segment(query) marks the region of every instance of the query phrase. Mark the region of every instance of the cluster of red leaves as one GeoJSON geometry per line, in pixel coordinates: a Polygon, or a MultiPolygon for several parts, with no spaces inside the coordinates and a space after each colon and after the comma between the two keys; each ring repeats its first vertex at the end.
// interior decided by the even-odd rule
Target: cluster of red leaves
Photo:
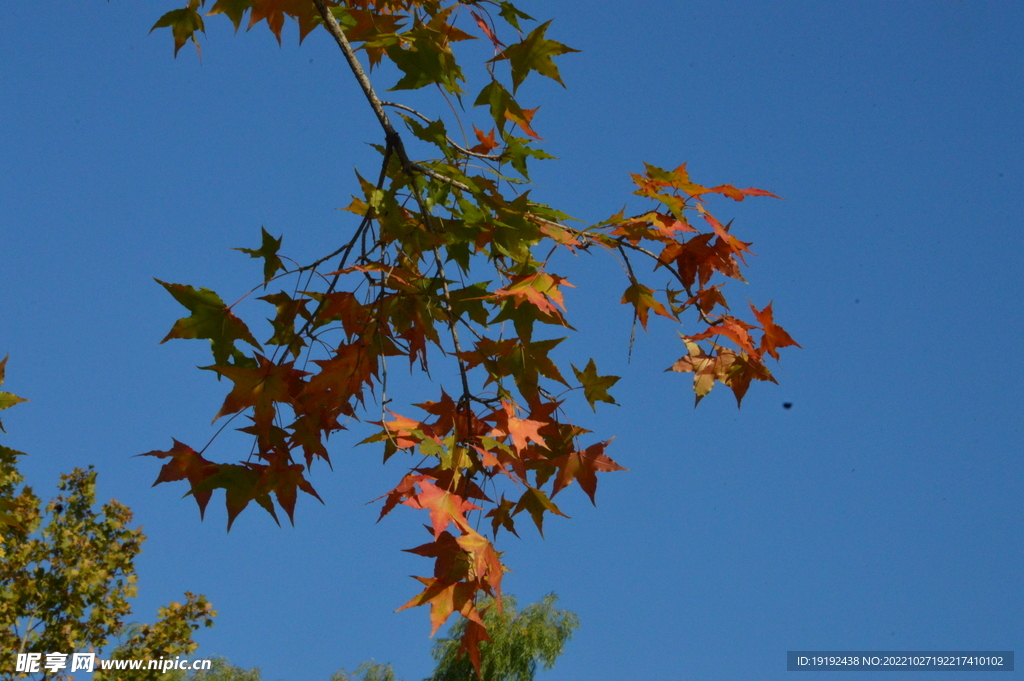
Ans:
{"type": "MultiPolygon", "coordinates": [[[[417,405],[426,415],[419,420],[392,412],[375,422],[381,429],[362,443],[383,443],[385,462],[401,450],[420,458],[382,498],[381,519],[400,505],[428,512],[431,541],[408,551],[434,560],[433,576],[417,577],[424,589],[399,609],[429,604],[433,634],[456,611],[469,621],[461,644],[479,670],[479,642],[488,640],[476,599],[481,593],[494,596],[500,608],[504,564],[492,541],[502,529],[517,535],[517,521],[524,510],[542,534],[545,514],[565,516],[552,499],[575,480],[594,503],[598,473],[626,470],[605,453],[610,440],[583,444],[590,431],[569,422],[566,394],[577,390],[591,407],[616,400],[608,393],[619,377],[599,374],[593,358],[569,382],[551,353],[565,338],[538,338],[545,325],[571,331],[564,291],[573,285],[547,268],[552,252],[605,250],[619,257],[628,280],[620,302],[633,307],[634,318],[646,331],[652,313],[678,323],[684,314],[696,315],[704,330],[682,337],[688,352],[669,369],[693,374],[698,403],[717,381],[730,387],[739,403],[753,380],[775,381],[764,362],[795,342],[774,320],[771,304],[753,311],[753,323],[732,316],[717,276],[739,279],[750,248],[709,212],[704,200],[715,193],[740,202],[749,196],[775,196],[763,190],[722,185],[709,188],[691,182],[684,164],[671,172],[650,165],[634,178],[639,196],[656,202],[655,209],[628,218],[622,213],[585,229],[569,227],[568,216],[512,188],[505,165],[528,181],[527,160],[552,158],[535,145],[534,110],[521,107],[514,94],[533,71],[561,83],[553,57],[575,50],[545,37],[549,21],[523,36],[519,21],[532,19],[506,0],[461,3],[438,0],[217,0],[209,14],[227,14],[238,29],[248,11],[248,27],[264,21],[279,40],[286,15],[297,20],[301,39],[324,21],[334,22],[374,65],[389,58],[403,75],[392,90],[432,87],[460,96],[465,78],[450,46],[480,30],[496,52],[486,66],[489,78],[473,104],[487,108],[494,125],[487,134],[473,124],[476,145],[456,145],[441,122],[400,106],[410,135],[439,152],[437,158],[413,164],[397,135],[387,135],[378,183],[359,178],[361,190],[348,207],[361,221],[349,242],[313,264],[288,270],[278,252],[282,242],[264,230],[260,248],[238,250],[263,261],[263,280],[254,290],[291,276],[296,286],[259,298],[274,308],[269,353],[214,291],[160,282],[192,315],[177,321],[167,337],[209,339],[215,363],[205,368],[233,383],[215,419],[245,415],[255,443],[247,461],[216,464],[183,443],[146,455],[167,459],[155,483],[186,480],[202,514],[215,489],[225,489],[229,526],[252,500],[276,517],[273,499],[293,519],[298,489],[319,498],[306,476],[315,459],[329,460],[327,440],[347,422],[366,418],[377,389],[386,389],[387,359],[401,356],[424,371],[440,357],[455,367],[461,390],[417,405]],[[657,290],[642,282],[633,263],[640,258],[670,273],[678,284],[657,290]],[[491,9],[520,36],[518,41],[502,41],[491,9]],[[499,82],[494,66],[508,62],[512,92],[499,82]],[[341,260],[333,272],[318,271],[330,259],[341,260]],[[254,348],[250,357],[235,344],[240,341],[254,348]],[[490,539],[478,530],[490,518],[490,539]]],[[[177,50],[203,28],[202,0],[190,0],[185,8],[168,12],[154,27],[171,27],[177,50]]]]}
{"type": "Polygon", "coordinates": [[[660,245],[661,251],[655,254],[657,267],[668,267],[683,288],[679,290],[666,289],[666,304],[659,303],[653,291],[632,278],[620,302],[634,305],[636,316],[645,329],[650,311],[674,320],[688,309],[695,309],[708,329],[696,334],[680,334],[689,351],[669,369],[673,371],[694,373],[694,389],[698,403],[712,388],[716,380],[732,389],[739,405],[753,380],[776,382],[763,360],[766,353],[778,361],[777,348],[798,345],[781,326],[775,325],[771,302],[761,311],[750,305],[759,327],[731,315],[716,312],[716,308],[730,310],[720,284],[708,285],[716,273],[743,281],[741,269],[752,244],[740,240],[705,207],[702,196],[718,193],[741,202],[749,195],[780,198],[765,190],[724,185],[708,188],[692,182],[684,163],[671,172],[648,164],[645,175],[632,175],[639,189],[633,193],[660,202],[668,211],[654,211],[621,221],[613,217],[611,230],[602,242],[608,248],[622,245],[624,239],[635,249],[645,240],[660,245]],[[688,209],[696,212],[712,229],[703,233],[691,225],[685,213],[688,209]],[[736,346],[736,351],[711,341],[709,354],[696,341],[726,338],[736,346]],[[756,345],[750,332],[759,329],[763,333],[756,345]]]}

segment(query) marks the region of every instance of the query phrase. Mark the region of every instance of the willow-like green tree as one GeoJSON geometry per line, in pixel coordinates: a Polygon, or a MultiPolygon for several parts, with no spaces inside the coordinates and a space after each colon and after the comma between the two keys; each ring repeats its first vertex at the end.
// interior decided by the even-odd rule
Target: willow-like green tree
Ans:
{"type": "Polygon", "coordinates": [[[299,490],[319,499],[308,477],[315,461],[330,461],[327,438],[357,419],[376,422],[377,430],[363,441],[380,444],[384,458],[404,461],[396,486],[382,495],[381,518],[400,505],[428,513],[431,540],[409,551],[433,560],[433,570],[418,579],[423,589],[401,608],[430,605],[432,634],[456,611],[465,619],[459,646],[480,671],[480,644],[489,639],[478,599],[490,595],[499,610],[505,565],[494,544],[500,530],[517,533],[524,511],[540,532],[549,515],[564,516],[553,497],[576,481],[593,502],[599,473],[624,470],[608,453],[609,440],[572,423],[577,409],[616,402],[609,392],[619,377],[602,375],[584,348],[563,343],[574,331],[564,296],[573,274],[558,270],[561,255],[603,254],[622,277],[621,293],[594,308],[608,315],[622,303],[644,330],[656,315],[677,326],[686,318],[685,354],[668,369],[692,375],[697,401],[724,383],[740,402],[753,381],[775,381],[766,362],[795,341],[774,321],[772,304],[752,308],[746,321],[730,309],[723,288],[728,279],[740,280],[751,247],[710,211],[712,198],[774,197],[768,190],[696,183],[683,163],[670,170],[648,165],[633,175],[639,206],[596,221],[578,220],[536,198],[530,191],[530,164],[553,157],[540,147],[543,122],[527,84],[538,75],[562,83],[556,60],[578,51],[548,36],[551,21],[539,22],[507,0],[219,0],[192,0],[164,14],[153,27],[171,29],[175,52],[203,31],[208,15],[224,15],[238,27],[265,24],[280,41],[287,18],[296,20],[301,39],[331,40],[339,49],[338,66],[354,76],[353,96],[362,96],[380,127],[380,167],[354,177],[349,234],[340,243],[324,243],[323,256],[302,265],[281,256],[282,238],[264,230],[258,247],[239,249],[262,262],[262,276],[234,296],[256,295],[271,307],[270,330],[260,340],[219,294],[204,288],[160,282],[191,314],[177,321],[166,338],[208,339],[214,362],[204,368],[232,386],[215,418],[244,416],[240,430],[253,435],[252,449],[216,461],[185,443],[147,454],[167,460],[156,482],[186,480],[202,514],[215,490],[224,489],[229,523],[253,500],[276,518],[278,506],[292,519],[299,490]],[[438,96],[429,108],[382,100],[370,73],[387,60],[400,76],[384,85],[389,92],[428,89],[438,96]],[[388,392],[387,371],[396,365],[425,373],[437,385],[430,394],[397,396],[388,392]],[[470,39],[490,45],[490,56],[470,69],[457,54],[470,39]],[[479,531],[481,517],[489,519],[489,537],[479,531]]]}

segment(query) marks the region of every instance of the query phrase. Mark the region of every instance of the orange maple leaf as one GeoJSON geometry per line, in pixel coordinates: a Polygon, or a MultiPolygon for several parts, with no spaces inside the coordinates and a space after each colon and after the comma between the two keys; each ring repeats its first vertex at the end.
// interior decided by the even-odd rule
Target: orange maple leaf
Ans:
{"type": "Polygon", "coordinates": [[[475,669],[480,671],[481,667],[481,654],[479,648],[479,644],[484,641],[491,642],[492,640],[489,636],[486,629],[483,625],[473,621],[469,621],[460,640],[459,654],[467,653],[475,669]]]}
{"type": "Polygon", "coordinates": [[[470,525],[464,514],[472,510],[480,510],[480,507],[451,492],[438,487],[424,477],[416,483],[420,488],[420,493],[413,495],[401,502],[415,509],[429,509],[435,539],[453,522],[460,528],[464,530],[470,530],[470,525]]]}
{"type": "Polygon", "coordinates": [[[781,199],[781,197],[765,190],[753,188],[739,189],[732,185],[724,184],[708,189],[707,193],[719,193],[724,195],[737,201],[743,201],[746,196],[764,196],[781,199]]]}
{"type": "Polygon", "coordinates": [[[489,592],[500,595],[501,589],[501,581],[505,570],[500,561],[499,556],[493,545],[487,538],[472,530],[470,530],[456,540],[459,546],[468,553],[470,560],[470,570],[469,577],[476,580],[489,592]]]}
{"type": "Polygon", "coordinates": [[[760,352],[754,347],[753,342],[748,330],[756,327],[734,317],[723,315],[716,324],[708,328],[705,332],[685,337],[692,341],[708,339],[716,335],[723,335],[730,339],[751,356],[760,358],[760,352]]]}
{"type": "MultiPolygon", "coordinates": [[[[300,31],[300,42],[323,20],[312,0],[253,0],[250,17],[249,28],[264,20],[280,44],[285,15],[291,16],[298,22],[300,31]]],[[[326,5],[336,5],[331,0],[327,0],[326,5]]]]}
{"type": "Polygon", "coordinates": [[[532,109],[520,109],[522,115],[511,109],[506,109],[504,115],[506,119],[514,123],[527,135],[538,140],[544,140],[531,128],[532,119],[540,107],[532,109]]]}
{"type": "Polygon", "coordinates": [[[524,302],[528,302],[536,307],[544,313],[552,316],[560,320],[564,320],[558,307],[565,311],[564,298],[558,286],[574,287],[565,278],[543,272],[512,277],[512,282],[507,287],[494,291],[493,298],[514,297],[516,308],[524,302]]]}
{"type": "Polygon", "coordinates": [[[784,329],[774,323],[773,318],[772,303],[770,302],[763,310],[759,311],[750,303],[752,311],[764,330],[764,334],[761,340],[760,347],[761,352],[768,352],[774,359],[779,360],[780,358],[776,348],[790,346],[801,347],[784,329]]]}
{"type": "MultiPolygon", "coordinates": [[[[171,449],[166,451],[160,451],[156,450],[137,455],[138,456],[153,456],[159,458],[172,458],[169,462],[163,465],[153,486],[165,482],[169,482],[187,479],[193,488],[201,481],[217,473],[217,464],[206,459],[190,447],[172,438],[173,445],[171,449]]],[[[204,515],[205,509],[212,495],[212,491],[201,491],[192,493],[200,509],[201,519],[204,515]]]]}
{"type": "Polygon", "coordinates": [[[478,144],[470,148],[470,151],[483,154],[488,154],[494,149],[500,145],[495,138],[495,130],[494,128],[486,135],[474,125],[473,128],[475,135],[479,142],[478,144]]]}
{"type": "Polygon", "coordinates": [[[527,419],[521,419],[515,416],[515,409],[512,403],[502,401],[502,410],[496,410],[491,416],[496,422],[496,426],[491,435],[511,436],[516,452],[521,453],[528,445],[528,441],[532,441],[541,446],[545,446],[545,441],[538,431],[547,424],[543,422],[527,419]]]}
{"type": "Polygon", "coordinates": [[[737,255],[745,264],[744,253],[750,253],[749,247],[752,243],[743,242],[728,232],[729,226],[721,224],[717,219],[698,204],[697,209],[708,223],[711,225],[715,233],[721,241],[728,245],[732,252],[737,255]]]}
{"type": "Polygon", "coordinates": [[[585,450],[573,452],[554,459],[550,463],[558,467],[559,473],[555,481],[553,490],[552,497],[571,483],[575,478],[591,500],[592,504],[596,505],[595,496],[597,484],[596,473],[628,470],[618,464],[604,453],[605,449],[612,439],[592,445],[585,450]]]}
{"type": "Polygon", "coordinates": [[[398,612],[411,607],[431,604],[431,638],[453,613],[457,611],[472,622],[476,622],[483,628],[483,622],[475,607],[475,597],[478,586],[474,583],[460,582],[452,583],[436,578],[414,577],[427,587],[423,591],[395,611],[398,612]]]}
{"type": "Polygon", "coordinates": [[[477,24],[496,48],[502,47],[503,43],[499,40],[494,32],[483,18],[474,11],[471,11],[471,15],[477,24]]]}
{"type": "Polygon", "coordinates": [[[719,381],[729,386],[737,400],[737,406],[740,406],[752,380],[777,382],[768,369],[761,361],[759,357],[733,353],[724,349],[719,352],[721,356],[719,370],[722,375],[719,381]]]}

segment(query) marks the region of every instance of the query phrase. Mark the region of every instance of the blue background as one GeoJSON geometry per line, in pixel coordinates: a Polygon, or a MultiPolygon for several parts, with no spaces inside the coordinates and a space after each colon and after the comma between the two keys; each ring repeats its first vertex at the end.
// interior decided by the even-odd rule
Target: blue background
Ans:
{"type": "MultiPolygon", "coordinates": [[[[556,499],[573,520],[549,519],[544,541],[523,524],[522,540],[503,536],[508,588],[525,605],[553,590],[583,624],[548,679],[783,679],[787,650],[1021,650],[1024,636],[1021,434],[1024,96],[1024,4],[992,2],[725,3],[654,1],[525,3],[522,8],[553,24],[548,36],[584,51],[558,59],[568,90],[535,75],[519,92],[556,161],[534,164],[535,196],[592,223],[635,203],[628,172],[686,161],[696,182],[767,188],[787,200],[717,201],[711,209],[757,252],[744,284],[731,284],[734,308],[774,301],[776,317],[805,349],[784,351],[778,385],[755,384],[739,412],[729,391],[718,388],[694,411],[689,376],[663,372],[683,351],[671,325],[656,319],[628,355],[631,313],[617,302],[625,283],[611,260],[565,260],[555,269],[579,286],[566,297],[579,336],[561,345],[559,358],[623,377],[612,393],[621,404],[581,416],[630,472],[601,476],[596,510],[576,488],[556,499]]],[[[312,480],[327,504],[301,498],[294,530],[252,507],[226,535],[222,497],[216,496],[203,523],[180,484],[150,488],[158,462],[131,455],[169,447],[171,436],[201,447],[227,387],[192,366],[210,363],[204,342],[157,344],[183,310],[151,278],[209,287],[234,301],[261,275],[260,265],[229,248],[258,245],[260,225],[285,238],[283,251],[305,261],[344,242],[355,222],[342,208],[357,191],[353,168],[375,177],[378,127],[329,36],[317,31],[300,47],[291,22],[281,48],[264,27],[234,38],[225,17],[209,17],[201,65],[190,44],[173,60],[169,31],[146,32],[169,4],[90,1],[47,6],[8,2],[0,37],[0,354],[10,353],[6,388],[32,401],[3,414],[7,445],[30,452],[23,469],[41,496],[50,497],[59,473],[90,463],[100,472],[100,495],[130,504],[150,538],[140,559],[139,621],[187,589],[206,594],[220,612],[215,629],[200,633],[201,652],[262,669],[266,680],[319,679],[370,658],[391,662],[406,681],[424,677],[432,667],[426,611],[391,612],[418,591],[409,575],[429,572],[428,561],[399,551],[425,541],[418,516],[401,508],[378,525],[373,500],[401,477],[400,463],[382,468],[375,446],[352,447],[372,429],[359,424],[332,440],[336,472],[315,466],[312,480]]],[[[210,450],[218,461],[244,458],[249,442],[229,433],[210,450]]],[[[396,93],[434,117],[448,112],[430,93],[396,93]]],[[[374,74],[381,90],[395,80],[387,70],[374,74]]],[[[266,311],[242,305],[248,319],[266,311]]]]}

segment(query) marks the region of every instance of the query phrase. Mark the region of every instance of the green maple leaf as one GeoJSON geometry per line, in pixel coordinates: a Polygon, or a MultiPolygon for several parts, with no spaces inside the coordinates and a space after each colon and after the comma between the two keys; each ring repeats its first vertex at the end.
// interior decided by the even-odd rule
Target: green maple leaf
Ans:
{"type": "Polygon", "coordinates": [[[520,25],[518,19],[534,20],[532,17],[515,7],[512,3],[505,0],[499,2],[500,9],[499,14],[511,25],[517,30],[520,30],[520,25]]]}
{"type": "Polygon", "coordinates": [[[506,111],[521,119],[525,116],[522,109],[512,96],[497,80],[493,80],[483,88],[474,102],[474,106],[487,105],[499,131],[504,131],[504,127],[507,121],[506,111]]]}
{"type": "Polygon", "coordinates": [[[413,119],[405,115],[401,115],[414,135],[420,139],[437,146],[444,154],[446,158],[452,156],[445,127],[443,121],[439,120],[431,122],[425,126],[413,119]]]}
{"type": "Polygon", "coordinates": [[[554,80],[564,86],[557,67],[551,57],[571,52],[580,52],[556,41],[545,39],[544,34],[552,21],[548,21],[536,28],[523,40],[506,48],[503,53],[490,61],[508,59],[511,65],[513,85],[513,92],[515,92],[531,71],[535,71],[554,80]]]}
{"type": "MultiPolygon", "coordinates": [[[[5,409],[27,400],[11,393],[0,391],[0,409],[5,409]]],[[[8,357],[7,355],[0,363],[0,385],[3,384],[5,376],[5,367],[8,357]]],[[[2,421],[0,421],[0,431],[6,432],[3,428],[2,421]]]]}
{"type": "Polygon", "coordinates": [[[216,365],[226,365],[229,357],[241,354],[234,344],[234,340],[243,340],[259,350],[261,347],[242,320],[235,316],[216,293],[206,288],[196,289],[188,285],[167,283],[156,279],[175,299],[192,313],[190,317],[178,319],[161,344],[172,338],[195,339],[210,339],[216,365]]]}
{"type": "Polygon", "coordinates": [[[175,45],[175,57],[182,46],[190,39],[195,43],[198,52],[199,44],[194,35],[196,30],[205,32],[204,22],[198,11],[200,4],[200,0],[190,0],[186,8],[170,11],[161,16],[151,29],[150,33],[157,28],[168,27],[172,29],[175,45]]]}
{"type": "Polygon", "coordinates": [[[630,304],[634,305],[636,317],[640,320],[642,327],[646,330],[650,310],[654,310],[658,314],[673,320],[677,319],[654,297],[654,291],[647,287],[634,281],[625,291],[620,302],[624,304],[630,304]]]}
{"type": "Polygon", "coordinates": [[[259,487],[261,476],[259,472],[243,465],[233,464],[219,464],[215,472],[193,486],[192,493],[207,493],[219,488],[225,489],[228,520],[228,531],[230,531],[234,521],[249,503],[254,500],[270,514],[278,525],[280,525],[269,493],[259,487]]]}
{"type": "Polygon", "coordinates": [[[274,238],[261,226],[262,236],[262,241],[260,249],[237,248],[233,249],[247,254],[254,258],[264,258],[264,284],[268,283],[274,276],[278,270],[286,269],[277,253],[282,243],[283,237],[274,238]]]}
{"type": "Polygon", "coordinates": [[[402,43],[389,46],[386,50],[387,55],[405,75],[390,90],[418,89],[431,84],[441,85],[451,94],[462,94],[457,82],[466,80],[449,46],[450,41],[463,39],[460,32],[444,22],[450,9],[437,15],[429,24],[418,26],[401,35],[410,49],[405,49],[402,43]]]}
{"type": "Polygon", "coordinates": [[[575,366],[571,365],[576,376],[584,388],[584,394],[592,409],[596,412],[595,401],[601,401],[613,404],[617,404],[607,391],[621,379],[617,376],[598,376],[594,359],[590,360],[583,371],[578,370],[575,366]]]}
{"type": "Polygon", "coordinates": [[[244,14],[247,10],[251,9],[253,4],[251,0],[218,0],[214,5],[208,15],[221,14],[227,15],[232,21],[237,32],[244,14]]]}
{"type": "Polygon", "coordinates": [[[528,488],[517,503],[512,515],[513,516],[524,510],[528,511],[535,523],[541,536],[543,537],[543,516],[545,511],[553,513],[567,518],[569,517],[558,508],[543,491],[535,488],[528,488]]]}
{"type": "Polygon", "coordinates": [[[528,146],[529,140],[508,135],[505,137],[506,147],[502,155],[503,160],[508,160],[515,170],[528,180],[527,158],[530,157],[541,160],[558,158],[541,149],[528,146]]]}

